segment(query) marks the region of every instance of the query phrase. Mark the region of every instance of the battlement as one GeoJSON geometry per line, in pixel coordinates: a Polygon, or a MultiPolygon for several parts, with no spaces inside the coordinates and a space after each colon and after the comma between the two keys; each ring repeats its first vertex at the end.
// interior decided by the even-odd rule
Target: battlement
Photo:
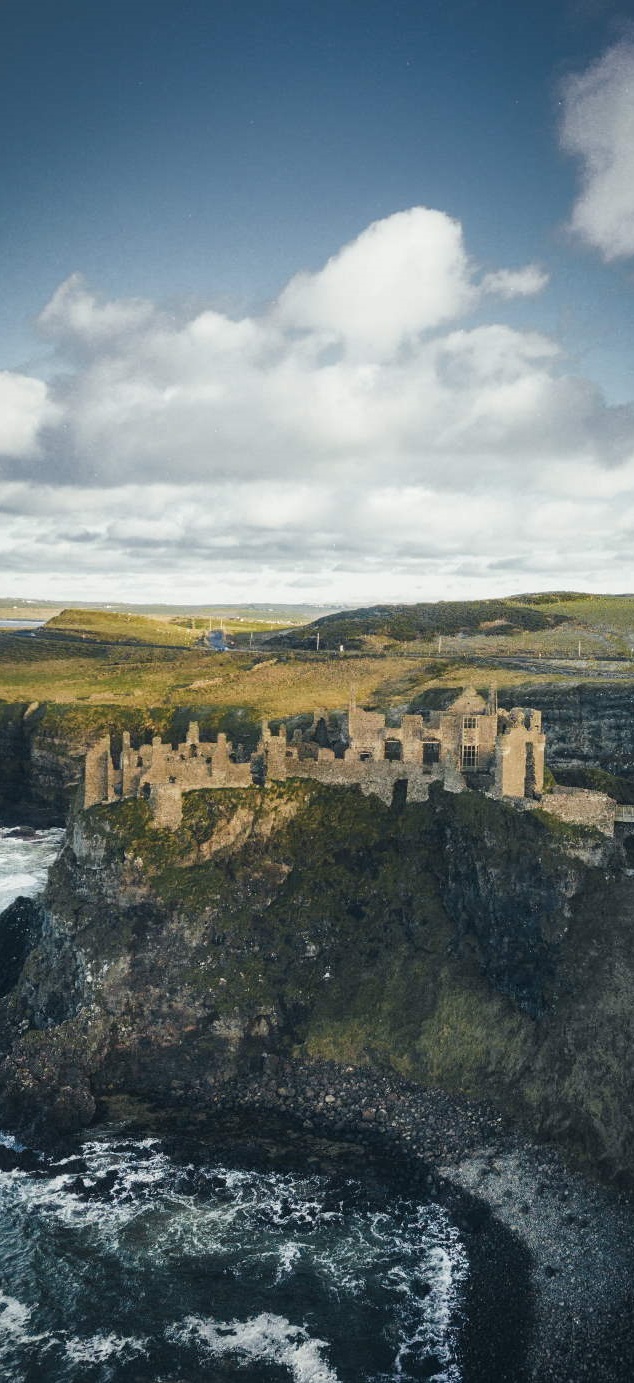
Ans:
{"type": "Polygon", "coordinates": [[[175,829],[182,818],[182,792],[212,787],[249,787],[253,781],[250,763],[235,763],[232,746],[223,733],[219,734],[215,742],[200,742],[198,723],[191,721],[184,742],[174,747],[155,736],[150,744],[133,750],[128,732],[124,733],[119,768],[114,767],[109,736],[105,736],[87,751],[85,762],[83,807],[134,797],[143,797],[150,801],[156,823],[175,829]]]}
{"type": "Polygon", "coordinates": [[[182,792],[198,789],[248,787],[255,782],[280,781],[297,777],[309,778],[332,786],[357,784],[365,794],[375,794],[388,804],[393,800],[398,783],[401,800],[422,801],[427,798],[431,781],[440,780],[448,791],[459,792],[472,787],[497,798],[538,799],[543,789],[545,740],[539,710],[529,709],[498,710],[495,691],[486,700],[468,686],[445,711],[403,715],[399,727],[388,726],[384,714],[359,708],[351,698],[343,734],[329,735],[327,712],[316,710],[310,730],[289,735],[282,724],[274,734],[265,720],[257,750],[248,763],[237,762],[232,743],[221,732],[215,741],[201,741],[197,722],[190,723],[184,742],[175,747],[157,738],[135,750],[128,734],[124,734],[119,766],[115,767],[109,736],[102,737],[85,755],[83,807],[141,796],[151,803],[155,824],[176,830],[182,817],[182,792]]]}

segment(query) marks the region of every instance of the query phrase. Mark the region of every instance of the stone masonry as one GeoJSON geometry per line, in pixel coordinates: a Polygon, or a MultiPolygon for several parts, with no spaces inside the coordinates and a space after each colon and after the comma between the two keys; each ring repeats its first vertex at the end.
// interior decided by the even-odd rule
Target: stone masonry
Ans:
{"type": "Polygon", "coordinates": [[[83,807],[141,796],[151,803],[155,825],[176,830],[182,817],[182,792],[206,788],[244,788],[256,781],[280,781],[301,776],[334,786],[357,784],[365,794],[375,794],[389,805],[398,783],[401,800],[425,801],[432,781],[439,780],[448,791],[459,792],[472,787],[496,798],[536,801],[543,790],[545,739],[538,710],[520,708],[500,710],[493,689],[486,700],[468,686],[448,709],[420,715],[404,714],[398,727],[387,726],[385,715],[362,709],[351,698],[342,742],[334,749],[322,743],[328,739],[327,713],[316,710],[308,732],[295,731],[290,740],[284,724],[274,733],[264,721],[259,745],[250,763],[236,763],[232,745],[223,733],[213,742],[201,742],[197,723],[191,722],[184,742],[175,747],[157,738],[135,750],[125,733],[118,768],[114,765],[109,736],[105,736],[87,751],[85,765],[83,807]]]}

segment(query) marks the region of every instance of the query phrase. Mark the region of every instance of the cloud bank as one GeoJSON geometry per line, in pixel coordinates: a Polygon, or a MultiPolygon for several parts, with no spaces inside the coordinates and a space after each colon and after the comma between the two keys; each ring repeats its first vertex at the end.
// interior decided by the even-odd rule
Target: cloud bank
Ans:
{"type": "Polygon", "coordinates": [[[417,207],[372,224],[316,272],[296,274],[265,313],[236,320],[212,309],[179,318],[142,299],[101,302],[77,274],[61,285],[40,315],[39,330],[54,349],[57,366],[48,383],[12,373],[0,376],[0,398],[6,399],[0,441],[4,571],[15,594],[41,594],[43,574],[54,594],[208,600],[286,598],[345,601],[432,597],[508,586],[605,582],[606,563],[628,551],[634,512],[624,500],[634,472],[634,415],[629,408],[609,407],[591,381],[567,373],[557,344],[543,335],[473,315],[544,290],[548,278],[536,264],[482,274],[466,252],[461,225],[440,211],[417,207]]]}

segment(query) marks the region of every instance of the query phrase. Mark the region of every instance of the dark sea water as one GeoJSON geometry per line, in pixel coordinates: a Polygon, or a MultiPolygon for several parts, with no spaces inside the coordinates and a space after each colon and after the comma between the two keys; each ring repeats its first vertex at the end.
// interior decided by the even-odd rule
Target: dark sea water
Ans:
{"type": "MultiPolygon", "coordinates": [[[[284,1383],[371,1383],[432,1379],[461,1383],[460,1330],[469,1275],[465,1244],[447,1209],[373,1180],[356,1178],[341,1171],[275,1170],[240,1166],[192,1145],[111,1126],[93,1130],[60,1158],[22,1150],[7,1130],[0,1142],[0,1378],[11,1383],[178,1383],[284,1383]]],[[[0,884],[4,906],[16,893],[36,892],[59,845],[60,832],[39,832],[29,841],[4,833],[0,834],[0,884]]]]}
{"type": "Polygon", "coordinates": [[[0,1377],[9,1380],[154,1380],[239,1380],[248,1383],[293,1379],[298,1383],[435,1378],[459,1383],[456,1334],[467,1262],[459,1235],[442,1208],[395,1196],[380,1196],[352,1178],[254,1170],[176,1159],[155,1137],[131,1138],[115,1130],[87,1138],[76,1156],[29,1171],[15,1167],[0,1174],[0,1377]]]}

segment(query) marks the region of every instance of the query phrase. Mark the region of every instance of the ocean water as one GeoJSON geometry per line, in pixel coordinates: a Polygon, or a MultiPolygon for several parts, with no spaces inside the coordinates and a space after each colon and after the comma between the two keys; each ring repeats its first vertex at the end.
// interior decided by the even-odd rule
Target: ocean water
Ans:
{"type": "Polygon", "coordinates": [[[52,829],[35,831],[23,837],[7,828],[0,827],[0,913],[19,895],[32,897],[42,889],[45,883],[48,869],[53,862],[60,848],[64,835],[61,829],[52,829]]]}
{"type": "MultiPolygon", "coordinates": [[[[464,1243],[446,1208],[371,1178],[364,1180],[339,1171],[283,1170],[237,1165],[196,1145],[110,1126],[93,1129],[60,1157],[22,1148],[8,1129],[0,1137],[0,1378],[7,1383],[323,1383],[406,1383],[434,1379],[439,1383],[463,1383],[459,1340],[469,1268],[464,1243]]],[[[15,893],[36,892],[60,843],[60,832],[39,832],[29,841],[1,833],[0,877],[5,905],[15,893]]]]}

